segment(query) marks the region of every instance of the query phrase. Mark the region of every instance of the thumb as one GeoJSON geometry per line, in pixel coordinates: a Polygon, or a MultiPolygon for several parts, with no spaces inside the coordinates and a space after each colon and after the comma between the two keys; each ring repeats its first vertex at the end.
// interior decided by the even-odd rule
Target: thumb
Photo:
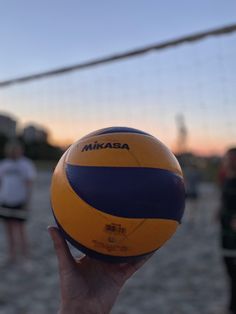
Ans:
{"type": "Polygon", "coordinates": [[[59,268],[60,272],[63,272],[69,269],[73,266],[75,262],[73,257],[71,254],[67,244],[60,232],[58,228],[52,226],[48,226],[48,231],[50,235],[53,242],[58,261],[59,264],[59,268]]]}

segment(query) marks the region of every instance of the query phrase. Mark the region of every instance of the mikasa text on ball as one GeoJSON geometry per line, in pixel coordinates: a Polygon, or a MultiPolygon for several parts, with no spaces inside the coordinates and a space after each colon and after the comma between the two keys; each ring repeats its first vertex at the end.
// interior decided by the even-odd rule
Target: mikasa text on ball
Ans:
{"type": "Polygon", "coordinates": [[[112,127],[99,130],[89,134],[71,145],[61,158],[53,174],[51,189],[51,200],[54,216],[58,226],[66,239],[78,249],[92,257],[114,262],[124,262],[151,253],[159,248],[173,235],[181,221],[184,209],[185,195],[182,171],[176,158],[164,144],[151,135],[139,130],[123,127],[112,127]]]}

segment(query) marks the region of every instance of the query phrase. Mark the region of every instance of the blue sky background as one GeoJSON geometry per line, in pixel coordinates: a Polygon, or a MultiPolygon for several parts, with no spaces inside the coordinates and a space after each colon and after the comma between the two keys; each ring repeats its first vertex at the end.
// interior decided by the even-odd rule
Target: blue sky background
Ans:
{"type": "MultiPolygon", "coordinates": [[[[216,39],[209,39],[193,45],[185,45],[175,49],[159,53],[153,53],[146,56],[57,78],[0,90],[0,110],[13,113],[23,123],[34,121],[41,123],[50,129],[54,141],[72,141],[95,128],[115,124],[128,125],[141,128],[153,133],[173,147],[176,139],[175,115],[183,112],[189,132],[189,148],[201,151],[200,144],[205,140],[203,151],[212,143],[212,152],[216,151],[220,144],[220,150],[233,142],[236,135],[234,125],[235,108],[236,38],[236,34],[216,39]]],[[[236,22],[236,4],[234,0],[218,1],[122,1],[13,1],[0,1],[0,35],[1,41],[0,64],[0,80],[38,72],[120,52],[188,34],[225,25],[236,22]]]]}
{"type": "Polygon", "coordinates": [[[93,1],[89,0],[85,1],[76,0],[72,1],[53,0],[29,1],[8,0],[0,2],[0,35],[1,39],[0,78],[4,79],[14,76],[26,74],[60,66],[66,64],[71,64],[99,56],[136,47],[198,31],[216,27],[236,21],[236,2],[232,0],[223,1],[215,0],[183,1],[123,0],[117,1],[111,0],[93,1]]]}

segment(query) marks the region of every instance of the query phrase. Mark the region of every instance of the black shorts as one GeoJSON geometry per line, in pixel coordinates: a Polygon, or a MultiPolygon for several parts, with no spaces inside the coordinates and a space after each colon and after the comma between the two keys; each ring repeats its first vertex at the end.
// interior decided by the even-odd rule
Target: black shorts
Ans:
{"type": "Polygon", "coordinates": [[[27,211],[25,208],[25,204],[23,204],[23,203],[12,206],[8,205],[3,203],[4,204],[0,204],[0,218],[6,220],[15,220],[23,222],[27,220],[27,211]]]}

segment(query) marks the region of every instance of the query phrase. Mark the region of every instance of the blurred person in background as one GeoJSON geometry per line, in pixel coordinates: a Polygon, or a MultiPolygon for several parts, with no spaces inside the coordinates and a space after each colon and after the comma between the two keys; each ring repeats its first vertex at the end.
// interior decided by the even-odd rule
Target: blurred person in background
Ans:
{"type": "Polygon", "coordinates": [[[190,161],[184,168],[183,170],[185,183],[186,199],[186,203],[189,216],[189,221],[192,225],[195,222],[198,209],[199,191],[200,179],[200,173],[198,168],[196,164],[192,161],[190,161]]]}
{"type": "Polygon", "coordinates": [[[28,215],[28,207],[31,196],[32,185],[36,175],[36,171],[32,161],[23,156],[23,148],[20,142],[16,140],[12,140],[5,145],[5,156],[7,157],[0,162],[0,217],[3,221],[6,229],[7,242],[8,248],[8,258],[6,262],[4,262],[6,266],[10,264],[15,263],[20,259],[25,262],[27,262],[29,258],[29,247],[26,230],[26,223],[28,215]]]}
{"type": "Polygon", "coordinates": [[[221,199],[220,214],[219,214],[221,226],[221,241],[223,260],[225,265],[229,280],[230,288],[230,292],[229,313],[236,314],[236,146],[227,151],[224,157],[222,166],[219,172],[223,173],[223,177],[221,174],[221,180],[220,184],[221,188],[221,199]]]}

